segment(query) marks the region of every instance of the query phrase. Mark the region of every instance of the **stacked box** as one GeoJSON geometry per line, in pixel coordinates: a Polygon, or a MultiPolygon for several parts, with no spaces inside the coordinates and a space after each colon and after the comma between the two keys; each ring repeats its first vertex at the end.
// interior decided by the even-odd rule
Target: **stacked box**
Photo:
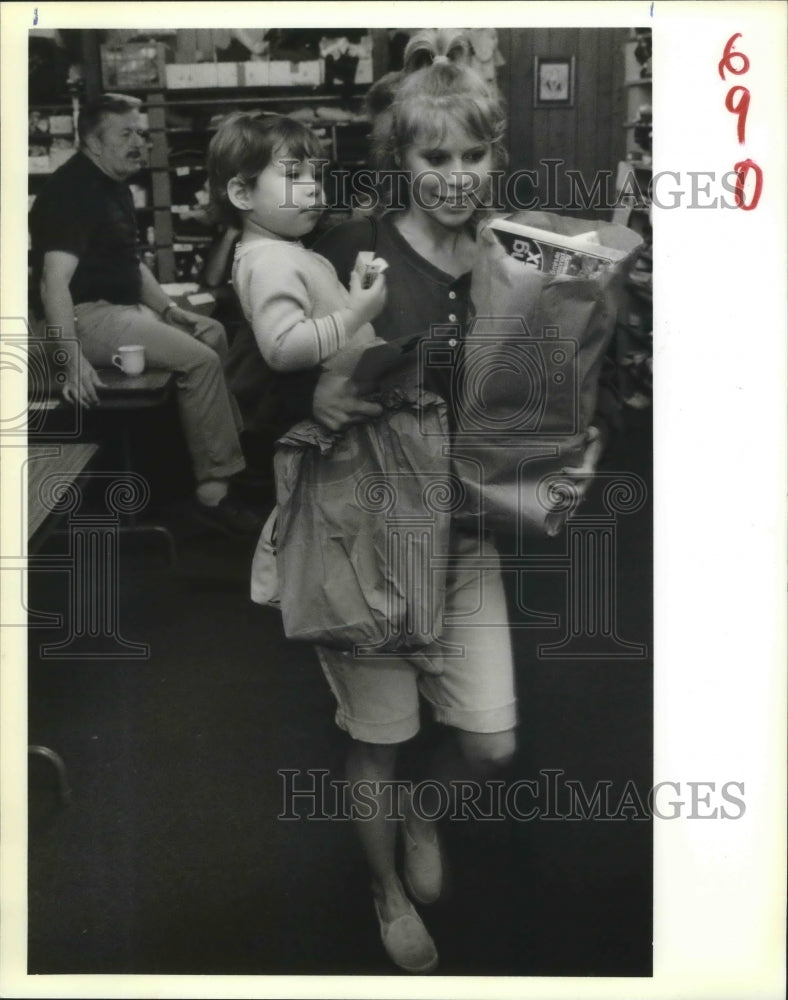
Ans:
{"type": "Polygon", "coordinates": [[[355,79],[355,84],[371,84],[373,81],[373,64],[371,55],[360,58],[356,68],[355,79]]]}
{"type": "Polygon", "coordinates": [[[241,64],[237,63],[228,62],[226,63],[216,63],[217,86],[222,87],[236,87],[240,85],[241,75],[241,64]]]}
{"type": "Polygon", "coordinates": [[[166,86],[171,89],[205,88],[218,86],[218,80],[217,63],[207,63],[183,64],[167,64],[166,69],[166,86]]]}
{"type": "Polygon", "coordinates": [[[51,115],[49,118],[49,130],[52,135],[67,136],[73,135],[73,118],[69,115],[51,115]]]}
{"type": "Polygon", "coordinates": [[[269,86],[317,86],[323,81],[323,60],[308,60],[296,62],[277,60],[270,60],[269,65],[269,86]]]}
{"type": "Polygon", "coordinates": [[[269,64],[267,60],[251,61],[240,64],[240,85],[248,87],[256,86],[265,87],[269,85],[270,76],[269,69],[269,64]]]}
{"type": "Polygon", "coordinates": [[[156,89],[162,85],[165,76],[164,45],[159,42],[129,42],[119,47],[101,45],[102,78],[105,90],[121,90],[125,88],[141,90],[156,89]]]}
{"type": "Polygon", "coordinates": [[[49,155],[36,155],[28,157],[28,174],[45,174],[51,172],[51,167],[49,155]]]}

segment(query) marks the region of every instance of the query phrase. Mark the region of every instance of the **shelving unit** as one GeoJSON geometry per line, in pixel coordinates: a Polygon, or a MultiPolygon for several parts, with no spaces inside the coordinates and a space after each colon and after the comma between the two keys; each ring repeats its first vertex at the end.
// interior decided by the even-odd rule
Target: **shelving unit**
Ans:
{"type": "Polygon", "coordinates": [[[634,29],[624,45],[624,63],[625,119],[622,125],[626,133],[626,158],[618,163],[616,183],[616,201],[624,191],[622,202],[614,211],[613,221],[635,228],[642,234],[650,227],[650,206],[647,195],[652,169],[651,147],[652,123],[651,34],[650,29],[634,29]]]}
{"type": "Polygon", "coordinates": [[[250,96],[248,91],[223,88],[219,97],[216,90],[165,90],[136,95],[143,98],[151,139],[148,172],[151,203],[139,212],[152,214],[154,269],[162,282],[195,280],[202,264],[200,250],[210,245],[216,237],[206,212],[207,193],[200,195],[207,182],[205,163],[208,143],[216,130],[218,119],[233,110],[244,109],[284,113],[303,108],[323,109],[323,116],[309,123],[324,138],[331,171],[340,168],[352,173],[366,165],[361,155],[365,150],[369,123],[357,116],[366,87],[357,87],[351,101],[357,110],[353,120],[332,120],[329,114],[332,107],[338,108],[335,119],[342,117],[340,96],[313,88],[295,93],[290,89],[282,93],[273,92],[250,96]]]}
{"type": "Polygon", "coordinates": [[[611,221],[630,227],[642,236],[645,246],[632,265],[625,284],[625,297],[617,326],[617,352],[622,394],[627,404],[634,408],[646,408],[651,402],[652,327],[653,323],[651,206],[648,195],[652,174],[652,123],[651,32],[647,29],[634,29],[624,44],[624,62],[625,120],[621,125],[626,131],[626,159],[619,162],[616,180],[616,207],[611,221]]]}
{"type": "Polygon", "coordinates": [[[45,105],[30,105],[28,113],[28,174],[30,178],[47,177],[74,151],[75,145],[77,104],[56,103],[45,105]]]}
{"type": "MultiPolygon", "coordinates": [[[[205,162],[207,147],[221,117],[235,109],[284,113],[303,112],[312,128],[323,134],[330,175],[338,169],[352,173],[365,166],[367,126],[360,113],[368,83],[386,70],[380,31],[373,31],[372,54],[359,60],[357,73],[364,82],[351,87],[316,82],[324,73],[314,74],[319,62],[270,61],[270,74],[264,62],[228,63],[206,61],[193,66],[165,61],[173,56],[169,42],[132,40],[117,46],[103,45],[98,31],[82,32],[84,53],[91,56],[89,97],[104,89],[140,97],[150,136],[148,165],[129,181],[138,216],[142,257],[162,283],[199,280],[204,251],[217,237],[208,217],[205,162]],[[273,78],[278,74],[285,77],[278,86],[249,84],[259,76],[273,78]],[[215,74],[218,83],[196,86],[177,86],[188,80],[192,70],[195,83],[215,74]],[[311,73],[298,73],[301,65],[311,73]]],[[[43,157],[29,161],[29,203],[54,169],[43,157]]],[[[31,135],[30,148],[38,151],[51,144],[51,138],[31,135]]],[[[76,108],[38,108],[43,113],[76,115],[76,108]]]]}
{"type": "MultiPolygon", "coordinates": [[[[32,208],[36,197],[52,173],[75,151],[78,102],[75,100],[70,103],[55,102],[50,104],[28,105],[28,213],[32,208]],[[51,130],[54,121],[56,130],[51,130]]],[[[32,275],[32,268],[28,265],[28,288],[32,275]]]]}

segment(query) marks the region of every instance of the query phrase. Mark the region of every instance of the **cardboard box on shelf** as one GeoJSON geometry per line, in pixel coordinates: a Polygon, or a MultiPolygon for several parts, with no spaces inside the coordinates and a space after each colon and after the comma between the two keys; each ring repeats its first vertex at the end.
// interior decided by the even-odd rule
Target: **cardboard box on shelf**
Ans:
{"type": "Polygon", "coordinates": [[[269,65],[269,86],[318,86],[323,80],[323,60],[306,60],[298,62],[294,62],[279,60],[270,60],[269,65]]]}
{"type": "Polygon", "coordinates": [[[73,135],[74,129],[72,116],[68,115],[52,115],[49,119],[49,130],[52,135],[69,136],[73,135]]]}
{"type": "Polygon", "coordinates": [[[37,155],[28,157],[28,174],[45,174],[51,172],[51,167],[49,155],[37,155]]]}
{"type": "Polygon", "coordinates": [[[360,58],[356,69],[355,80],[355,84],[371,84],[373,81],[373,64],[371,55],[360,58]]]}
{"type": "Polygon", "coordinates": [[[216,63],[217,85],[220,87],[236,87],[240,85],[241,77],[241,64],[229,62],[225,63],[216,63]]]}
{"type": "Polygon", "coordinates": [[[257,61],[250,61],[239,64],[240,85],[248,87],[255,86],[268,86],[270,78],[269,67],[269,63],[266,59],[257,61]]]}
{"type": "Polygon", "coordinates": [[[207,63],[184,64],[167,64],[166,69],[166,84],[169,89],[179,89],[209,87],[218,87],[218,80],[217,63],[207,63]]]}
{"type": "Polygon", "coordinates": [[[105,90],[122,90],[126,88],[144,90],[156,89],[161,86],[165,78],[165,45],[160,42],[127,42],[119,46],[101,45],[102,80],[105,90]]]}

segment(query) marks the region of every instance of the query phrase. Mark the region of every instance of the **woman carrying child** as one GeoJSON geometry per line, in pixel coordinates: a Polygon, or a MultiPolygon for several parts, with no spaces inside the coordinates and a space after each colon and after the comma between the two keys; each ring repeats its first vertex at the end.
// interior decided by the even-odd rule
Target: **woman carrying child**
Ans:
{"type": "MultiPolygon", "coordinates": [[[[255,292],[253,280],[236,286],[242,299],[257,296],[267,312],[264,325],[251,309],[250,316],[262,353],[274,367],[315,365],[352,337],[370,338],[366,323],[374,319],[375,334],[387,340],[422,332],[427,336],[435,325],[453,328],[448,343],[459,352],[469,311],[470,275],[474,260],[477,205],[485,203],[494,170],[504,165],[504,116],[496,95],[470,69],[439,54],[430,65],[404,75],[391,86],[393,102],[383,108],[374,132],[378,167],[406,173],[408,202],[377,219],[339,224],[314,246],[325,258],[325,275],[308,250],[294,251],[294,243],[312,227],[306,214],[284,229],[276,218],[262,211],[265,168],[252,164],[236,169],[240,182],[214,167],[211,183],[252,221],[241,240],[279,238],[281,254],[302,270],[282,278],[284,287],[274,287],[260,270],[261,291],[255,292]],[[369,290],[362,290],[354,273],[358,251],[373,251],[389,268],[369,290]],[[330,261],[351,289],[341,297],[330,261]],[[320,300],[311,280],[322,282],[320,300]],[[309,254],[309,265],[298,264],[301,254],[309,254]]],[[[446,583],[444,630],[440,642],[400,657],[366,657],[318,646],[318,656],[337,703],[336,722],[349,736],[346,779],[352,784],[364,781],[379,789],[378,810],[356,824],[370,872],[374,905],[384,946],[393,963],[412,973],[432,972],[439,962],[436,946],[410,899],[425,905],[438,899],[444,883],[443,858],[434,823],[404,802],[404,824],[391,815],[390,782],[397,778],[398,748],[418,733],[420,698],[427,702],[436,721],[447,727],[451,747],[440,773],[418,775],[444,781],[489,778],[506,765],[515,753],[516,697],[506,601],[494,540],[452,527],[451,562],[446,583]],[[403,833],[404,868],[402,881],[396,867],[396,837],[403,833]],[[461,648],[462,655],[444,656],[445,647],[461,648]]],[[[349,379],[327,372],[319,377],[312,400],[313,416],[334,432],[381,414],[381,406],[364,399],[349,379]]],[[[310,148],[284,144],[272,156],[298,161],[288,167],[307,183],[310,148]]],[[[426,372],[425,386],[453,404],[445,369],[426,372]]],[[[592,470],[602,440],[598,434],[587,452],[583,472],[592,470]]],[[[419,61],[424,60],[424,38],[418,44],[419,61]]],[[[302,185],[308,206],[310,187],[302,185]]]]}

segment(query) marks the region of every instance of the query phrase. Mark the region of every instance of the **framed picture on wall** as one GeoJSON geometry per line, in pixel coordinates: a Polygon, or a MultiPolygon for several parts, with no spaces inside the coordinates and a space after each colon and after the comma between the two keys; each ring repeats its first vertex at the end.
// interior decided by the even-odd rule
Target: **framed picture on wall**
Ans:
{"type": "Polygon", "coordinates": [[[544,57],[536,56],[534,70],[534,107],[538,108],[561,107],[573,107],[574,97],[575,57],[544,57]]]}

